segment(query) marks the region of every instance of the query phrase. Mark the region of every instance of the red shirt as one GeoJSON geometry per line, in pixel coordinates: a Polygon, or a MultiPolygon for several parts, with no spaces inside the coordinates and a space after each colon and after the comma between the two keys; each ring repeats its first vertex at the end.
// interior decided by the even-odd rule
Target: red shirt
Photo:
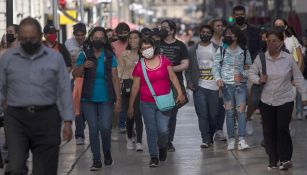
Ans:
{"type": "MultiPolygon", "coordinates": [[[[170,80],[167,67],[171,65],[171,61],[170,63],[169,59],[162,55],[160,57],[160,63],[158,67],[154,69],[151,69],[146,66],[147,75],[157,96],[162,95],[168,94],[170,91],[170,80]]],[[[146,102],[155,102],[155,101],[149,89],[145,80],[144,75],[142,70],[141,61],[139,61],[136,65],[133,71],[132,75],[135,77],[140,77],[140,97],[141,101],[146,102]]],[[[146,65],[146,61],[145,64],[146,65]]]]}

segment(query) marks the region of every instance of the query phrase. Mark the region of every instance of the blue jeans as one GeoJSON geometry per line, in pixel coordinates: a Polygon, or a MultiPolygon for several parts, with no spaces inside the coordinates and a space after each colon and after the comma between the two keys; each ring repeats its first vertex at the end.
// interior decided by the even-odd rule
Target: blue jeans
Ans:
{"type": "Polygon", "coordinates": [[[228,137],[229,139],[235,137],[234,131],[235,121],[235,114],[237,114],[239,134],[239,137],[245,137],[246,121],[246,110],[247,88],[246,84],[235,85],[231,84],[225,84],[223,88],[223,95],[225,107],[226,117],[226,122],[228,137]]]}
{"type": "Polygon", "coordinates": [[[88,123],[89,131],[90,144],[93,157],[94,160],[101,160],[100,149],[100,140],[99,136],[101,137],[103,152],[104,154],[110,151],[111,147],[111,138],[112,120],[113,108],[113,104],[108,102],[82,102],[82,109],[88,123]]]}
{"type": "Polygon", "coordinates": [[[195,108],[198,118],[199,125],[199,129],[201,133],[202,141],[204,143],[213,143],[213,136],[215,132],[216,128],[216,120],[218,112],[218,107],[219,103],[218,98],[218,91],[211,90],[200,87],[199,86],[197,90],[193,92],[193,96],[194,100],[195,108]]]}
{"type": "Polygon", "coordinates": [[[168,126],[170,117],[170,112],[163,112],[159,111],[155,103],[143,102],[141,100],[140,105],[141,113],[142,113],[144,120],[147,137],[147,141],[149,149],[150,156],[152,157],[156,157],[159,155],[158,153],[157,144],[159,148],[160,149],[166,149],[168,144],[169,130],[168,126]]]}
{"type": "Polygon", "coordinates": [[[216,120],[216,130],[223,130],[223,127],[225,119],[225,111],[223,97],[219,97],[218,114],[216,120]]]}
{"type": "Polygon", "coordinates": [[[120,113],[119,118],[118,128],[122,128],[120,129],[126,128],[127,113],[129,105],[129,97],[131,96],[123,95],[122,96],[122,102],[121,109],[122,109],[120,113]]]}

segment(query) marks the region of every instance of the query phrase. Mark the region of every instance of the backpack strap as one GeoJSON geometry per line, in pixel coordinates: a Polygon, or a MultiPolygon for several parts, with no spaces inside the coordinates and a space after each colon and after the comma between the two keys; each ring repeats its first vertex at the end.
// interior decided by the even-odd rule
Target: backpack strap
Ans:
{"type": "Polygon", "coordinates": [[[247,53],[247,49],[244,49],[243,53],[244,55],[244,65],[246,65],[246,61],[247,53]]]}
{"type": "Polygon", "coordinates": [[[223,63],[223,60],[226,52],[226,48],[225,50],[222,46],[219,47],[221,56],[220,66],[222,67],[223,63]]]}
{"type": "Polygon", "coordinates": [[[266,75],[267,74],[266,65],[265,54],[262,52],[260,52],[259,55],[261,63],[262,69],[262,75],[266,75]]]}

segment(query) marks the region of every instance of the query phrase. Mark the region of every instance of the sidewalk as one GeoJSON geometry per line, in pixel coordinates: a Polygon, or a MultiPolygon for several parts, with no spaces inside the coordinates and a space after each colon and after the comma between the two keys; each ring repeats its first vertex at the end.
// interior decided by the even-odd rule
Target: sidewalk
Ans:
{"type": "Polygon", "coordinates": [[[226,151],[226,142],[217,141],[212,148],[202,150],[199,146],[201,142],[200,135],[198,128],[198,121],[193,106],[189,105],[179,111],[176,133],[174,144],[176,148],[176,152],[168,154],[167,161],[160,164],[158,168],[149,168],[148,165],[149,162],[148,149],[146,142],[146,135],[143,136],[144,152],[137,152],[126,149],[125,134],[119,134],[115,131],[112,131],[119,136],[119,141],[112,143],[112,154],[115,164],[111,167],[103,167],[102,171],[94,172],[90,172],[89,169],[92,163],[92,159],[88,137],[86,140],[86,145],[80,146],[75,146],[75,140],[63,145],[61,149],[59,164],[59,175],[93,175],[97,174],[116,175],[198,175],[272,175],[282,174],[285,175],[302,175],[306,174],[307,168],[306,164],[307,160],[306,151],[307,153],[307,120],[299,121],[293,119],[293,128],[295,128],[296,132],[293,138],[294,150],[293,158],[294,168],[286,172],[281,172],[277,171],[267,172],[267,157],[264,150],[260,145],[262,138],[262,134],[259,116],[255,116],[254,123],[255,130],[254,135],[247,138],[247,142],[253,147],[250,150],[242,152],[238,151],[226,151]]]}

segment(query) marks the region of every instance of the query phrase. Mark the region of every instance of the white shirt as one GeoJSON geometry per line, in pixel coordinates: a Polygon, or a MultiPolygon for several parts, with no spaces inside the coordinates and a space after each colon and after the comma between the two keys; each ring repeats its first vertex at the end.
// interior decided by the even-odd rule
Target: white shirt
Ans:
{"type": "Polygon", "coordinates": [[[292,35],[291,37],[286,37],[284,41],[284,42],[286,49],[291,53],[289,54],[293,54],[294,50],[295,49],[301,46],[298,41],[296,37],[292,35]]]}
{"type": "Polygon", "coordinates": [[[81,46],[80,46],[75,38],[76,37],[72,37],[72,38],[66,40],[65,45],[68,50],[71,54],[75,54],[73,53],[78,52],[81,50],[81,46]]]}
{"type": "Polygon", "coordinates": [[[197,55],[197,58],[199,66],[200,73],[199,86],[200,86],[207,89],[213,90],[217,90],[219,89],[215,80],[212,73],[212,69],[215,56],[216,49],[214,47],[212,43],[206,47],[199,45],[197,51],[196,50],[197,55]]]}

